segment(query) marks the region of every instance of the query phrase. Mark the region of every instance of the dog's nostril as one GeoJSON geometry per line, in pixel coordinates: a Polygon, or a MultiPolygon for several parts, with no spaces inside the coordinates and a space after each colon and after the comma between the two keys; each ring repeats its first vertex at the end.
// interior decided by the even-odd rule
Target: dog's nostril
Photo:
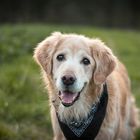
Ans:
{"type": "Polygon", "coordinates": [[[67,76],[63,76],[62,79],[62,80],[65,85],[70,85],[74,84],[74,83],[76,79],[75,77],[70,75],[65,75],[67,76]]]}
{"type": "Polygon", "coordinates": [[[66,81],[67,77],[66,79],[66,76],[63,76],[62,79],[64,81],[66,81]]]}
{"type": "Polygon", "coordinates": [[[71,81],[74,81],[74,78],[72,77],[71,76],[69,80],[71,81]]]}

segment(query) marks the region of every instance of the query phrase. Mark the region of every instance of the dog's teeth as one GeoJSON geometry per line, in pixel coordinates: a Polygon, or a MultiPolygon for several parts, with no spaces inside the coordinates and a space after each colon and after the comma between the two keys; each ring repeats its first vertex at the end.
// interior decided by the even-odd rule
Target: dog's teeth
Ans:
{"type": "Polygon", "coordinates": [[[77,93],[75,93],[74,97],[73,95],[73,99],[74,101],[77,96],[77,93]]]}

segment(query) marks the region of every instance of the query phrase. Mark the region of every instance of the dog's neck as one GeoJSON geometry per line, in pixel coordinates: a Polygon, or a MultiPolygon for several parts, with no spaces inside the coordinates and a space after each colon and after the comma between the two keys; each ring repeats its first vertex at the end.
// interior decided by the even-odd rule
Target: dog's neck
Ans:
{"type": "Polygon", "coordinates": [[[61,121],[68,121],[73,119],[79,121],[77,120],[81,120],[87,117],[91,109],[92,105],[99,101],[100,95],[101,97],[102,89],[103,89],[102,86],[96,86],[98,85],[94,86],[96,85],[92,86],[94,85],[90,86],[89,84],[89,88],[88,86],[85,94],[84,91],[82,94],[84,95],[80,96],[79,100],[74,103],[75,104],[69,107],[64,107],[61,103],[58,107],[57,112],[61,121]]]}
{"type": "Polygon", "coordinates": [[[92,105],[92,106],[89,113],[88,111],[88,116],[82,120],[80,120],[76,121],[74,117],[73,120],[65,121],[65,123],[63,119],[61,122],[59,115],[58,117],[58,113],[56,113],[60,127],[63,133],[66,138],[66,139],[73,140],[85,139],[92,140],[97,136],[102,124],[105,117],[107,106],[108,101],[108,97],[107,84],[104,84],[102,93],[100,97],[98,102],[92,105]]]}

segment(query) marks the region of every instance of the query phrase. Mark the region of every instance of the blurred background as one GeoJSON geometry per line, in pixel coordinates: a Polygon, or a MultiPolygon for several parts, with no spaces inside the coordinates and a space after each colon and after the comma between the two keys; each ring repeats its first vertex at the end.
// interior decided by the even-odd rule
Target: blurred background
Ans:
{"type": "MultiPolygon", "coordinates": [[[[0,3],[0,140],[52,140],[52,131],[49,110],[49,106],[47,92],[40,76],[40,70],[34,61],[32,57],[34,49],[38,43],[55,31],[60,31],[66,33],[76,33],[83,34],[90,37],[97,37],[103,40],[113,51],[126,66],[131,80],[133,93],[136,98],[137,106],[140,106],[140,56],[140,6],[138,0],[61,0],[1,0],[0,3]]],[[[138,130],[136,134],[136,140],[140,140],[140,130],[138,130]]]]}
{"type": "Polygon", "coordinates": [[[81,0],[29,0],[1,0],[0,5],[0,21],[1,23],[10,22],[10,23],[37,22],[61,24],[71,24],[90,25],[106,27],[111,27],[132,28],[140,28],[140,8],[139,1],[137,0],[85,0],[87,1],[81,0]]]}

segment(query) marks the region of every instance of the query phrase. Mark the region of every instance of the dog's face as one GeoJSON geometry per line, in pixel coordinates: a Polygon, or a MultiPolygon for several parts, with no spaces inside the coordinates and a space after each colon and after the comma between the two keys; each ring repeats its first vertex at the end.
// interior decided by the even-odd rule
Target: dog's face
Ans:
{"type": "Polygon", "coordinates": [[[91,55],[92,55],[89,46],[80,39],[75,40],[73,37],[72,37],[65,39],[57,48],[57,50],[54,55],[53,58],[53,70],[52,72],[53,76],[56,86],[59,91],[59,97],[62,102],[62,104],[66,106],[70,106],[78,99],[80,95],[84,90],[89,83],[92,78],[93,71],[95,66],[95,62],[91,55]]]}
{"type": "Polygon", "coordinates": [[[58,95],[61,102],[65,107],[71,106],[80,98],[87,88],[91,80],[97,85],[102,84],[103,84],[106,79],[106,78],[113,70],[115,66],[115,58],[112,54],[111,50],[104,45],[100,40],[95,39],[95,40],[87,38],[83,36],[76,35],[70,34],[70,35],[58,33],[56,33],[51,36],[40,43],[38,47],[36,48],[34,56],[37,61],[41,66],[43,70],[47,73],[47,75],[51,76],[52,81],[54,81],[54,84],[58,91],[58,95]]]}

